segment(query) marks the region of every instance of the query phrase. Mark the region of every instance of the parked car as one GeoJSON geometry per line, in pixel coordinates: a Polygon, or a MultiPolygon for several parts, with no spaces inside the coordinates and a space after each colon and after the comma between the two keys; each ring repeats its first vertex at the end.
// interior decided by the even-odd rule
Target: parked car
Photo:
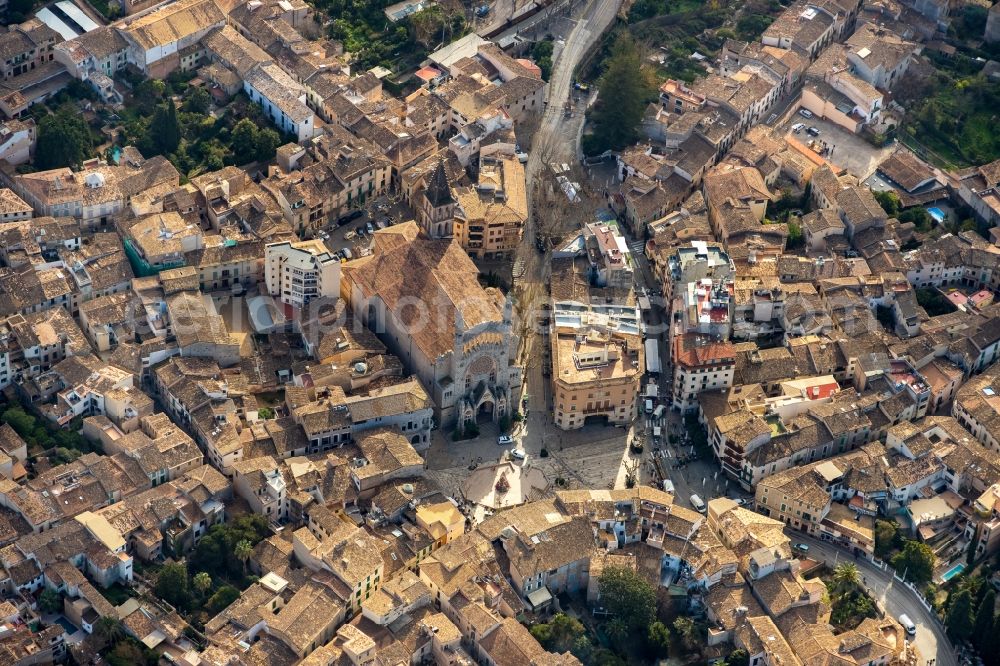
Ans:
{"type": "Polygon", "coordinates": [[[798,113],[803,117],[808,119],[813,117],[813,113],[807,109],[803,108],[800,108],[798,113]]]}
{"type": "Polygon", "coordinates": [[[363,212],[359,210],[354,210],[338,218],[337,225],[341,226],[358,218],[362,216],[363,212]]]}
{"type": "Polygon", "coordinates": [[[799,133],[805,128],[805,124],[800,122],[800,123],[793,124],[791,128],[794,133],[799,133]]]}
{"type": "Polygon", "coordinates": [[[349,230],[344,236],[345,240],[351,240],[357,237],[357,233],[353,230],[349,230]]]}
{"type": "Polygon", "coordinates": [[[503,446],[510,445],[514,443],[514,441],[512,437],[508,435],[500,435],[498,438],[498,444],[503,446]]]}
{"type": "Polygon", "coordinates": [[[912,620],[905,613],[900,615],[898,619],[900,623],[911,637],[916,634],[916,627],[912,620]]]}
{"type": "Polygon", "coordinates": [[[349,260],[353,259],[353,254],[349,248],[342,248],[339,253],[344,259],[349,260]]]}
{"type": "Polygon", "coordinates": [[[793,549],[798,552],[804,555],[809,553],[809,546],[802,542],[794,544],[793,549]]]}
{"type": "Polygon", "coordinates": [[[373,234],[375,230],[375,228],[372,222],[368,222],[366,226],[366,231],[367,229],[368,234],[373,234]]]}
{"type": "Polygon", "coordinates": [[[815,127],[811,126],[806,130],[808,134],[815,137],[820,135],[821,131],[815,127]]]}
{"type": "Polygon", "coordinates": [[[518,152],[517,151],[516,156],[521,163],[523,164],[527,162],[528,160],[528,153],[524,152],[518,152]]]}
{"type": "Polygon", "coordinates": [[[524,451],[519,449],[510,449],[510,456],[515,459],[519,460],[523,460],[527,457],[524,451]]]}
{"type": "Polygon", "coordinates": [[[366,237],[367,231],[366,226],[364,225],[359,225],[355,230],[358,236],[362,238],[366,237]]]}
{"type": "Polygon", "coordinates": [[[706,506],[704,502],[697,494],[690,495],[689,501],[693,508],[699,512],[706,512],[706,506]]]}

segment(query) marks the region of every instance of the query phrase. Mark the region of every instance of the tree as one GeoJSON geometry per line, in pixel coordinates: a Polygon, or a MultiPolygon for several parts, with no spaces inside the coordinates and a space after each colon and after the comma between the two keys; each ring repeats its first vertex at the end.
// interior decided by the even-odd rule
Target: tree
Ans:
{"type": "Polygon", "coordinates": [[[746,650],[738,648],[729,654],[726,660],[726,666],[749,666],[749,655],[746,650]]]}
{"type": "Polygon", "coordinates": [[[230,142],[237,164],[244,164],[253,161],[256,151],[257,138],[258,128],[250,119],[244,118],[237,123],[232,130],[230,142]]]}
{"type": "Polygon", "coordinates": [[[936,316],[953,312],[956,308],[949,299],[936,288],[928,287],[915,290],[915,294],[918,304],[926,310],[929,316],[936,316]]]}
{"type": "Polygon", "coordinates": [[[206,608],[213,614],[220,612],[226,608],[240,597],[240,591],[236,588],[230,585],[223,585],[210,597],[206,604],[206,608]]]}
{"type": "Polygon", "coordinates": [[[898,525],[894,521],[876,520],[874,529],[875,535],[875,552],[877,556],[883,559],[887,558],[898,544],[898,540],[900,537],[898,525]]]}
{"type": "Polygon", "coordinates": [[[971,635],[973,628],[972,605],[972,598],[967,588],[963,589],[956,594],[952,600],[946,616],[945,623],[949,637],[956,643],[965,642],[971,635]]]}
{"type": "Polygon", "coordinates": [[[180,144],[181,130],[176,114],[176,108],[172,99],[168,99],[165,105],[157,106],[154,116],[149,127],[152,142],[159,153],[164,155],[175,152],[180,144]]]}
{"type": "Polygon", "coordinates": [[[108,644],[116,644],[125,636],[124,628],[118,618],[108,616],[100,618],[94,628],[94,633],[108,644]]]}
{"type": "Polygon", "coordinates": [[[649,625],[647,636],[647,642],[651,655],[658,658],[665,658],[669,656],[669,650],[671,641],[670,630],[665,624],[659,621],[655,621],[649,625]]]}
{"type": "Polygon", "coordinates": [[[996,602],[996,594],[990,586],[984,585],[988,589],[978,606],[973,629],[971,636],[973,642],[981,656],[985,655],[990,642],[990,633],[993,627],[994,621],[994,610],[996,602]]]}
{"type": "Polygon", "coordinates": [[[46,115],[38,124],[35,154],[35,165],[41,170],[77,166],[89,157],[92,146],[92,138],[88,127],[82,115],[74,111],[72,105],[64,105],[54,114],[46,115]]]}
{"type": "Polygon", "coordinates": [[[591,117],[593,124],[592,152],[602,152],[607,149],[618,150],[633,143],[647,103],[652,97],[655,89],[647,71],[644,67],[639,47],[627,33],[623,33],[615,42],[605,71],[600,80],[600,94],[591,117]]]}
{"type": "Polygon", "coordinates": [[[246,564],[253,552],[253,546],[248,539],[242,539],[235,544],[233,551],[234,556],[240,561],[242,562],[244,575],[246,574],[246,564]]]}
{"type": "Polygon", "coordinates": [[[166,85],[162,80],[156,79],[144,79],[133,89],[133,99],[136,109],[140,115],[147,116],[151,115],[162,100],[166,89],[166,85]]]}
{"type": "Polygon", "coordinates": [[[145,663],[145,656],[142,650],[134,643],[130,641],[118,643],[107,655],[107,662],[113,666],[134,666],[145,663]]]}
{"type": "Polygon", "coordinates": [[[655,593],[652,586],[631,569],[620,567],[608,567],[603,570],[599,579],[600,599],[603,606],[615,617],[622,620],[630,634],[645,631],[655,616],[655,593]]]}
{"type": "Polygon", "coordinates": [[[547,81],[549,80],[553,63],[552,58],[554,44],[552,40],[547,39],[535,43],[531,52],[531,58],[541,70],[543,79],[547,81]]]}
{"type": "Polygon", "coordinates": [[[902,212],[898,215],[899,222],[912,222],[917,230],[921,232],[928,232],[933,226],[934,220],[928,212],[923,207],[914,207],[902,212]]]}
{"type": "Polygon", "coordinates": [[[585,663],[589,663],[590,657],[593,651],[593,646],[589,638],[585,635],[581,635],[576,639],[571,647],[572,654],[585,663]]]}
{"type": "Polygon", "coordinates": [[[851,592],[857,588],[861,582],[861,578],[857,566],[850,562],[842,562],[834,569],[833,579],[835,588],[839,594],[843,594],[851,592]]]}
{"type": "Polygon", "coordinates": [[[693,620],[687,617],[678,617],[673,624],[674,629],[680,639],[682,644],[686,651],[693,651],[699,643],[699,638],[697,628],[693,620]]]}
{"type": "Polygon", "coordinates": [[[275,156],[277,148],[281,145],[281,137],[276,131],[270,128],[265,128],[258,132],[256,138],[254,152],[256,160],[261,161],[267,161],[271,159],[275,156]]]}
{"type": "Polygon", "coordinates": [[[985,649],[981,650],[981,653],[987,666],[997,666],[1000,662],[1000,614],[995,616],[992,629],[988,636],[985,649]]]}
{"type": "Polygon", "coordinates": [[[901,208],[901,203],[897,194],[892,191],[873,191],[873,195],[888,216],[893,217],[897,216],[901,208]]]}
{"type": "Polygon", "coordinates": [[[804,244],[804,234],[800,223],[789,220],[788,224],[788,235],[786,245],[787,249],[796,249],[802,247],[804,244]]]}
{"type": "Polygon", "coordinates": [[[903,573],[905,579],[920,584],[930,581],[932,576],[936,558],[933,552],[927,544],[908,539],[902,551],[893,558],[892,564],[897,571],[903,573]]]}
{"type": "Polygon", "coordinates": [[[184,565],[177,563],[164,565],[157,577],[155,589],[158,596],[177,608],[183,609],[188,607],[190,600],[188,573],[184,565]]]}
{"type": "Polygon", "coordinates": [[[629,635],[629,624],[621,617],[614,617],[605,624],[605,630],[609,639],[617,646],[622,646],[629,635]]]}
{"type": "Polygon", "coordinates": [[[976,559],[977,547],[976,540],[972,539],[969,543],[966,554],[967,566],[971,567],[974,563],[976,559]]]}
{"type": "Polygon", "coordinates": [[[196,86],[190,89],[182,107],[185,112],[200,114],[206,114],[211,105],[212,98],[209,92],[204,87],[196,86]]]}
{"type": "Polygon", "coordinates": [[[530,632],[543,647],[551,652],[563,653],[571,649],[579,637],[584,635],[584,627],[578,620],[562,613],[558,613],[547,623],[540,623],[530,627],[530,632]]]}
{"type": "Polygon", "coordinates": [[[268,536],[270,532],[266,518],[257,514],[242,517],[224,524],[213,525],[208,532],[199,542],[190,558],[191,571],[205,571],[213,575],[234,579],[245,576],[241,561],[232,556],[236,545],[240,540],[246,540],[255,545],[268,536]]]}
{"type": "Polygon", "coordinates": [[[63,597],[59,592],[46,588],[40,595],[37,603],[40,610],[49,614],[61,613],[63,609],[63,597]]]}
{"type": "Polygon", "coordinates": [[[210,575],[206,572],[203,571],[198,573],[193,577],[192,582],[195,589],[203,596],[212,588],[212,580],[210,575]]]}

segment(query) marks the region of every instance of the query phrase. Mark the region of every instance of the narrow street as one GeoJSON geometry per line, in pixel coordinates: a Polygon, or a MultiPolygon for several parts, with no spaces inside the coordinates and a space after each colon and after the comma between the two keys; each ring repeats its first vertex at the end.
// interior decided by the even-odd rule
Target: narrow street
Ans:
{"type": "MultiPolygon", "coordinates": [[[[577,138],[583,113],[578,113],[572,120],[564,118],[563,107],[570,96],[575,69],[583,57],[612,23],[622,0],[589,0],[572,18],[573,28],[565,38],[565,44],[555,61],[548,86],[547,105],[533,139],[526,170],[528,189],[529,216],[515,258],[515,293],[521,324],[522,345],[520,359],[525,368],[524,395],[529,396],[529,425],[537,420],[548,422],[548,406],[545,396],[547,382],[543,374],[543,337],[537,325],[542,305],[547,299],[548,254],[539,252],[535,246],[537,232],[546,232],[555,213],[550,196],[566,198],[555,186],[554,179],[548,167],[550,163],[577,163],[577,138]],[[572,140],[568,140],[567,132],[572,132],[572,140]]],[[[537,432],[544,429],[544,422],[539,429],[527,428],[537,432]]]]}

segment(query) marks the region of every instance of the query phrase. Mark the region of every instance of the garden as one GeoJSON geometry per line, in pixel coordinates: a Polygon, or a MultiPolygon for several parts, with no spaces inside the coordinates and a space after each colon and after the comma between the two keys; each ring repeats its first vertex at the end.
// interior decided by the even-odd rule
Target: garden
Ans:
{"type": "Polygon", "coordinates": [[[1000,59],[1000,44],[983,42],[982,36],[988,10],[985,5],[967,4],[955,11],[951,17],[947,42],[954,48],[954,52],[926,48],[923,54],[931,67],[913,67],[895,91],[896,100],[906,108],[908,113],[901,129],[900,139],[930,161],[943,168],[956,168],[987,163],[1000,158],[1000,137],[995,130],[995,110],[1000,99],[1000,87],[981,72],[988,61],[1000,59]]]}
{"type": "Polygon", "coordinates": [[[394,0],[316,0],[313,5],[330,19],[326,24],[328,37],[342,42],[345,50],[353,55],[352,71],[361,72],[380,65],[396,73],[415,68],[430,52],[463,36],[467,30],[464,7],[458,2],[435,3],[393,24],[386,16],[383,10],[392,4],[394,0]]]}
{"type": "MultiPolygon", "coordinates": [[[[666,604],[658,606],[655,587],[633,570],[620,567],[608,567],[602,571],[599,581],[601,607],[598,612],[590,612],[586,603],[575,599],[560,597],[568,612],[555,614],[548,622],[531,624],[528,629],[544,648],[552,652],[562,653],[569,651],[587,666],[623,666],[627,664],[654,664],[670,658],[686,661],[700,661],[706,638],[706,626],[703,622],[681,614],[666,604]]],[[[749,658],[744,650],[733,650],[720,666],[747,666],[749,658]]]]}

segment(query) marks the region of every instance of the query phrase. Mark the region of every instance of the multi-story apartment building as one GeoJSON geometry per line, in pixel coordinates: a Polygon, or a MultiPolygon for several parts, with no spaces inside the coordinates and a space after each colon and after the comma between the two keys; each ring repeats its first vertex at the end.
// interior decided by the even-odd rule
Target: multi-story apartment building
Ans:
{"type": "Polygon", "coordinates": [[[319,239],[294,242],[287,241],[269,244],[265,248],[265,282],[269,293],[285,304],[301,309],[317,298],[336,299],[340,291],[340,262],[319,239]]]}
{"type": "Polygon", "coordinates": [[[554,403],[554,420],[559,429],[570,430],[581,428],[587,423],[599,420],[614,424],[628,424],[636,417],[640,382],[644,369],[644,348],[638,324],[638,312],[634,309],[593,306],[587,307],[574,302],[556,302],[552,313],[553,323],[551,334],[552,376],[554,403]]]}
{"type": "Polygon", "coordinates": [[[672,357],[674,365],[673,400],[673,407],[682,412],[690,412],[697,408],[697,396],[704,391],[726,389],[732,386],[736,360],[733,345],[727,341],[696,333],[685,333],[675,337],[672,341],[672,357]]]}

